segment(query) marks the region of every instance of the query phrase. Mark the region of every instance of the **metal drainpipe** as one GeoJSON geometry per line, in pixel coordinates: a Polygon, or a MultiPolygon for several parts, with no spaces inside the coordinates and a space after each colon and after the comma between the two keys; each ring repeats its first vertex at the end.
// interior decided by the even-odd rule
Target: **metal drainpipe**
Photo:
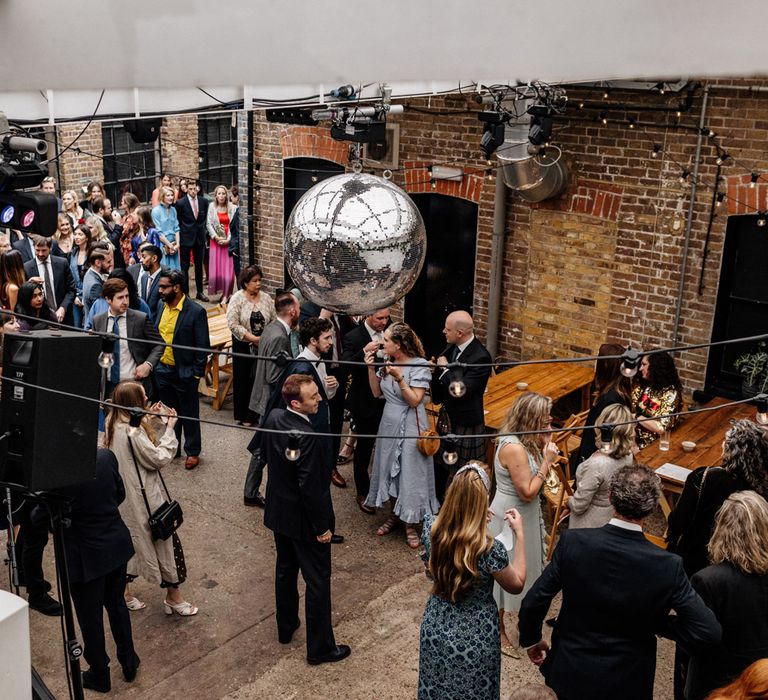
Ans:
{"type": "Polygon", "coordinates": [[[673,330],[673,345],[677,344],[679,340],[679,329],[687,263],[694,210],[696,197],[698,176],[700,164],[700,157],[703,138],[703,131],[706,114],[710,85],[704,87],[699,124],[699,129],[695,154],[690,197],[687,218],[684,240],[680,279],[678,289],[673,330]]]}
{"type": "Polygon", "coordinates": [[[491,262],[488,301],[486,345],[487,349],[492,358],[496,357],[498,349],[499,325],[505,233],[506,207],[506,197],[508,189],[500,172],[497,171],[495,194],[491,257],[491,262]]]}
{"type": "MultiPolygon", "coordinates": [[[[248,259],[249,265],[253,265],[256,259],[255,252],[254,197],[255,189],[253,181],[254,175],[254,112],[253,109],[246,111],[247,121],[247,147],[248,151],[247,162],[248,202],[248,233],[247,237],[248,259]]],[[[241,258],[242,260],[243,247],[241,242],[241,258]]]]}

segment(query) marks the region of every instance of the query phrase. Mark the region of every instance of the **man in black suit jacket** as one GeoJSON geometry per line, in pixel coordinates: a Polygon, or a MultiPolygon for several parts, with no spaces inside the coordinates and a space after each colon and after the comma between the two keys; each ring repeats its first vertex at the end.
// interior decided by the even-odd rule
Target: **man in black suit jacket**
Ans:
{"type": "Polygon", "coordinates": [[[93,318],[93,329],[98,332],[110,332],[121,337],[115,345],[115,362],[110,371],[106,392],[110,397],[115,385],[121,381],[138,381],[142,383],[149,398],[155,394],[151,374],[159,362],[164,350],[164,343],[157,329],[146,314],[129,308],[129,293],[127,284],[123,279],[111,278],[104,283],[102,293],[109,305],[108,311],[93,318]],[[155,345],[145,342],[134,342],[138,340],[153,341],[155,345]]]}
{"type": "Polygon", "coordinates": [[[179,199],[174,205],[177,211],[180,235],[180,261],[185,279],[185,292],[189,294],[189,283],[188,272],[190,265],[190,255],[194,254],[195,279],[197,290],[196,299],[206,302],[209,301],[203,290],[203,265],[207,235],[206,221],[209,202],[204,196],[199,196],[200,180],[190,180],[187,186],[187,195],[179,199]]]}
{"type": "MultiPolygon", "coordinates": [[[[123,229],[121,225],[116,223],[113,219],[112,205],[110,199],[98,197],[91,204],[94,217],[98,219],[102,224],[107,234],[108,239],[113,246],[115,251],[121,251],[120,239],[123,229]]],[[[115,255],[114,264],[114,268],[125,268],[125,261],[122,254],[115,255]]]]}
{"type": "Polygon", "coordinates": [[[77,286],[66,258],[51,255],[53,239],[49,237],[36,236],[34,240],[36,256],[24,264],[24,269],[27,279],[39,278],[45,292],[46,302],[53,312],[60,323],[65,322],[71,325],[73,321],[73,314],[71,307],[77,292],[77,286]]]}
{"type": "Polygon", "coordinates": [[[162,302],[158,309],[158,328],[164,343],[200,348],[196,350],[166,347],[155,370],[155,376],[161,401],[168,406],[176,409],[180,417],[176,427],[177,438],[181,439],[182,429],[184,434],[184,449],[187,455],[185,466],[189,470],[198,466],[201,449],[201,434],[199,421],[199,407],[198,384],[205,371],[210,340],[206,310],[183,293],[184,277],[180,270],[161,271],[159,286],[162,302]]]}
{"type": "MultiPolygon", "coordinates": [[[[18,250],[22,256],[23,264],[34,259],[36,254],[34,236],[26,233],[21,233],[21,238],[12,243],[13,249],[18,250]]],[[[52,239],[51,254],[62,258],[66,258],[66,254],[60,248],[57,241],[52,239]]]]}
{"type": "Polygon", "coordinates": [[[520,642],[560,700],[614,700],[652,700],[656,658],[656,635],[666,636],[689,649],[718,643],[722,627],[692,587],[683,568],[682,559],[651,544],[642,533],[642,521],[656,508],[661,493],[659,476],[643,465],[631,465],[620,469],[612,479],[609,495],[616,516],[603,528],[567,530],[562,536],[551,562],[523,599],[519,617],[520,642]],[[552,649],[542,638],[542,625],[552,600],[562,589],[563,603],[552,634],[552,649]]]}
{"type": "Polygon", "coordinates": [[[475,336],[472,316],[465,311],[454,311],[447,316],[443,331],[448,345],[438,357],[431,387],[434,404],[443,404],[450,418],[452,432],[457,435],[477,435],[482,437],[458,440],[458,462],[450,467],[436,458],[436,484],[439,501],[443,500],[446,486],[458,469],[471,460],[486,461],[486,448],[483,401],[484,394],[491,371],[491,355],[475,336]],[[467,367],[463,372],[464,393],[459,396],[449,390],[452,378],[448,366],[452,363],[470,364],[487,363],[487,367],[467,367]],[[438,468],[438,461],[444,468],[438,468]]]}
{"type": "Polygon", "coordinates": [[[134,553],[131,536],[119,513],[118,506],[125,500],[125,490],[114,454],[106,449],[97,449],[95,479],[58,490],[61,494],[72,499],[68,519],[71,525],[63,529],[65,555],[71,586],[71,594],[84,642],[84,656],[90,668],[83,673],[83,687],[109,693],[111,686],[109,659],[105,647],[103,614],[106,609],[119,663],[128,682],[134,681],[140,661],[133,644],[131,624],[124,597],[127,563],[134,553]]]}
{"type": "Polygon", "coordinates": [[[331,543],[335,522],[329,480],[322,449],[311,425],[310,416],[317,411],[321,398],[317,385],[306,375],[295,374],[288,377],[282,386],[282,395],[288,409],[274,409],[265,420],[264,427],[278,432],[264,434],[264,448],[269,466],[264,525],[273,531],[276,545],[276,616],[279,642],[288,644],[299,625],[298,609],[299,605],[298,576],[300,570],[306,583],[305,605],[307,660],[311,664],[339,661],[351,654],[349,646],[336,644],[331,621],[331,543]],[[285,450],[298,447],[296,459],[289,459],[285,450]],[[292,444],[294,430],[301,434],[296,445],[292,444]]]}
{"type": "Polygon", "coordinates": [[[150,309],[150,319],[155,324],[158,319],[157,312],[160,301],[159,284],[161,271],[167,269],[161,266],[162,252],[160,248],[150,243],[143,243],[139,248],[139,256],[140,262],[129,266],[128,271],[136,283],[140,298],[146,302],[150,309]]]}
{"type": "MultiPolygon", "coordinates": [[[[355,431],[359,434],[377,434],[384,407],[384,401],[373,396],[368,379],[368,371],[365,365],[347,366],[352,379],[348,394],[348,404],[354,420],[355,431]]],[[[384,308],[368,314],[358,326],[346,334],[343,340],[343,360],[364,362],[365,351],[376,350],[383,341],[383,332],[389,323],[390,317],[389,308],[384,308]]],[[[370,487],[369,465],[375,442],[375,438],[358,438],[354,455],[354,477],[357,494],[358,507],[366,514],[373,514],[376,510],[364,504],[370,487]]]]}

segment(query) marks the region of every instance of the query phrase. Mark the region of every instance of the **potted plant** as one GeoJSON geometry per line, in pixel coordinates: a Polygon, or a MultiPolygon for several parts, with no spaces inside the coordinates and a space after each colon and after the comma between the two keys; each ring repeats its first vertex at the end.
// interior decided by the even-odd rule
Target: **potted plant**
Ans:
{"type": "Polygon", "coordinates": [[[754,350],[741,356],[734,361],[734,368],[743,376],[742,391],[745,398],[749,398],[761,393],[768,393],[768,352],[765,341],[761,341],[754,350]]]}

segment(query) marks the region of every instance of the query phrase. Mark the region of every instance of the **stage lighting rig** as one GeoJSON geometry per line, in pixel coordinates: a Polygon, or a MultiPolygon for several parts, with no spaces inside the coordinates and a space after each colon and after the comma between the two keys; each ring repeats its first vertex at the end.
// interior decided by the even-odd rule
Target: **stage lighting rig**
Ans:
{"type": "Polygon", "coordinates": [[[38,159],[47,152],[47,143],[43,140],[21,135],[11,128],[5,115],[0,111],[0,226],[48,236],[52,235],[56,230],[57,224],[58,204],[55,197],[38,191],[28,192],[23,190],[37,187],[48,174],[46,167],[38,159]]]}

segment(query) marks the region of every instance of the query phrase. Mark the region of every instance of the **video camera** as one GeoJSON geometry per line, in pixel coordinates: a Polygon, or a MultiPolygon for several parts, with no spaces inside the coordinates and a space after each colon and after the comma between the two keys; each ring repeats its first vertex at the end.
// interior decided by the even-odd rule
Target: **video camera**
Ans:
{"type": "Polygon", "coordinates": [[[5,115],[0,111],[0,226],[49,237],[57,230],[58,202],[54,196],[37,191],[24,191],[33,188],[37,188],[48,173],[46,167],[38,159],[47,152],[47,143],[43,140],[18,135],[17,131],[12,130],[5,115]]]}

